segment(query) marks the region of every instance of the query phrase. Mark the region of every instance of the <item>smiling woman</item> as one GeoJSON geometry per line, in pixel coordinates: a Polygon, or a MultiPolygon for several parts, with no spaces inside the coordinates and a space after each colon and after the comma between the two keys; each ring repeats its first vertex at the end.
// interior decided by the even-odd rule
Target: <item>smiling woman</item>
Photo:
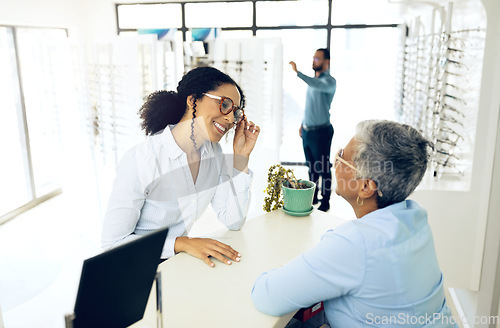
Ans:
{"type": "Polygon", "coordinates": [[[216,212],[219,220],[231,230],[239,230],[245,221],[249,202],[249,192],[252,175],[248,168],[248,161],[261,129],[244,116],[244,96],[240,87],[226,74],[212,67],[199,67],[188,72],[179,83],[176,91],[158,91],[151,94],[138,112],[143,121],[141,126],[150,137],[126,153],[118,165],[116,178],[104,222],[102,240],[103,247],[113,247],[152,231],[166,227],[170,227],[162,254],[163,260],[184,251],[203,260],[212,267],[211,256],[227,264],[240,260],[241,255],[230,246],[211,239],[191,238],[185,237],[193,224],[203,213],[210,203],[216,212]],[[232,170],[218,143],[234,125],[236,129],[233,143],[232,170]]]}

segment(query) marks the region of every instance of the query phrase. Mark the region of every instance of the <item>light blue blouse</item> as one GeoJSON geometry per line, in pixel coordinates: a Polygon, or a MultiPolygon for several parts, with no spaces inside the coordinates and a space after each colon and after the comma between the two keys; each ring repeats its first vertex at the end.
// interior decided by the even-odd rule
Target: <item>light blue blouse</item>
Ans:
{"type": "Polygon", "coordinates": [[[238,230],[245,223],[250,197],[251,171],[247,174],[234,169],[232,155],[223,155],[220,144],[207,141],[200,147],[201,159],[198,176],[194,183],[187,160],[187,156],[177,144],[171,133],[171,125],[162,132],[152,136],[126,153],[118,165],[115,179],[103,225],[102,238],[102,245],[104,249],[116,246],[163,227],[170,227],[161,257],[168,258],[174,255],[174,246],[176,238],[187,234],[195,222],[211,204],[221,222],[230,230],[238,230]]]}
{"type": "Polygon", "coordinates": [[[446,304],[443,286],[443,277],[438,265],[432,234],[428,224],[426,211],[413,201],[407,200],[372,212],[357,220],[349,221],[336,228],[325,233],[318,245],[284,266],[262,274],[255,282],[252,292],[253,302],[260,311],[273,315],[282,315],[301,308],[310,306],[324,300],[325,312],[331,327],[457,327],[446,304]]]}

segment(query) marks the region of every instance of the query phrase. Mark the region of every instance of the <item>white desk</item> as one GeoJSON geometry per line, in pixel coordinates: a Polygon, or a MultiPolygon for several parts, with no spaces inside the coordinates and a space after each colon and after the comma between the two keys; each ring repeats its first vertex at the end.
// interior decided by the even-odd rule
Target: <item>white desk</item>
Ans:
{"type": "MultiPolygon", "coordinates": [[[[251,299],[251,290],[254,282],[261,273],[284,264],[315,245],[326,231],[344,222],[344,219],[316,210],[311,215],[304,217],[294,217],[287,215],[280,209],[253,219],[247,222],[240,231],[222,231],[208,236],[230,245],[242,255],[241,261],[228,265],[214,259],[215,268],[211,268],[202,261],[182,252],[158,266],[162,276],[163,324],[165,328],[200,327],[215,327],[219,328],[230,327],[283,327],[293,317],[293,313],[280,317],[269,316],[258,311],[254,306],[251,299]]],[[[131,327],[155,327],[155,292],[152,291],[144,319],[131,327]]]]}

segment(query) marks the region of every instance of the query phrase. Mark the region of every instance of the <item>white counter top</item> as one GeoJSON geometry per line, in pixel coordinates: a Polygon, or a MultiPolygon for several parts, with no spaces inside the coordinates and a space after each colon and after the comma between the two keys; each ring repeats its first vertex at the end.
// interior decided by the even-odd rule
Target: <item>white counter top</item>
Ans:
{"type": "MultiPolygon", "coordinates": [[[[269,316],[258,311],[254,306],[251,299],[251,290],[254,282],[261,273],[282,265],[288,262],[316,244],[327,230],[342,224],[345,220],[317,210],[307,217],[294,217],[287,215],[280,209],[248,221],[240,231],[221,231],[205,237],[213,238],[230,245],[242,255],[241,262],[234,262],[229,266],[214,259],[215,267],[211,268],[202,261],[185,253],[180,253],[159,266],[162,275],[163,327],[232,327],[283,327],[293,317],[293,313],[280,317],[269,316]]],[[[152,293],[144,319],[131,327],[155,327],[155,293],[152,293]]]]}

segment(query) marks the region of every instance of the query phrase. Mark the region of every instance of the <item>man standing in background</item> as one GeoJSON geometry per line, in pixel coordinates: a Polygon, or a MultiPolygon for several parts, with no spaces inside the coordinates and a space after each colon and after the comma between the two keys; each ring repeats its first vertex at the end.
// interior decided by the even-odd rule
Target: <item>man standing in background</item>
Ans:
{"type": "Polygon", "coordinates": [[[329,74],[330,57],[330,53],[328,49],[320,48],[314,54],[312,67],[315,72],[314,78],[305,75],[301,72],[297,70],[296,63],[292,61],[288,62],[299,78],[303,80],[308,85],[306,97],[305,114],[300,128],[299,133],[303,141],[303,147],[310,180],[316,183],[317,186],[314,197],[313,204],[318,204],[318,184],[320,175],[322,181],[321,185],[322,193],[322,197],[321,204],[318,209],[322,211],[328,211],[330,207],[331,185],[332,177],[331,173],[330,150],[334,131],[330,121],[330,108],[336,89],[336,80],[329,74]]]}

